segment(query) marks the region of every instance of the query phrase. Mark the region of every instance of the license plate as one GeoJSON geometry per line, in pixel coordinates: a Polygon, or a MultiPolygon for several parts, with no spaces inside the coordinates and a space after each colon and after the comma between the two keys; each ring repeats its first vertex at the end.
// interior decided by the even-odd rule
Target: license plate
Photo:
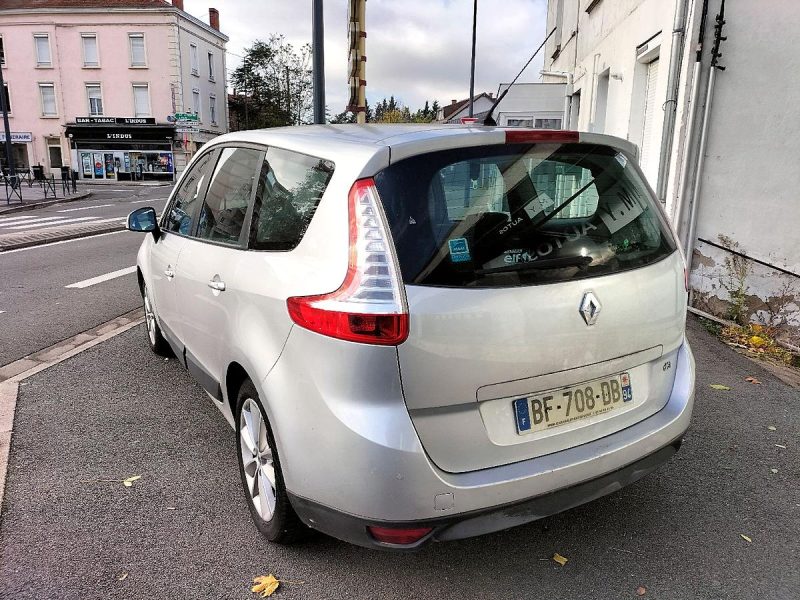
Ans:
{"type": "Polygon", "coordinates": [[[607,413],[632,405],[633,399],[629,373],[623,373],[576,386],[543,392],[533,396],[513,400],[513,406],[518,434],[528,434],[558,427],[580,420],[607,413]]]}

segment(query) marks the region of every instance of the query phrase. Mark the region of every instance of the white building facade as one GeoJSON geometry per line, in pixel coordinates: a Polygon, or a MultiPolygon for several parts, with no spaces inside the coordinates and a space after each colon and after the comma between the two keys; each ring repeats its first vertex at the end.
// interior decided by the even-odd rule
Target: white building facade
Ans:
{"type": "Polygon", "coordinates": [[[789,342],[800,342],[800,203],[796,197],[800,179],[800,122],[791,99],[800,97],[800,79],[789,76],[800,64],[790,32],[800,31],[800,10],[792,0],[764,3],[710,0],[549,0],[547,31],[556,30],[544,49],[545,81],[570,81],[572,87],[569,108],[574,129],[606,133],[627,139],[638,145],[640,166],[677,227],[684,248],[689,249],[691,301],[696,309],[731,318],[737,299],[744,298],[745,319],[781,327],[789,342]],[[716,65],[712,70],[716,16],[722,13],[724,22],[716,65]]]}

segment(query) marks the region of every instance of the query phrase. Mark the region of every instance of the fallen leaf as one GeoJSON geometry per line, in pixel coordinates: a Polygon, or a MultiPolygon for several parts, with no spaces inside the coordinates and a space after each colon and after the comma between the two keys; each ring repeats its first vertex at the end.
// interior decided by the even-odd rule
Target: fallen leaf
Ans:
{"type": "Polygon", "coordinates": [[[134,481],[140,480],[141,476],[142,475],[136,475],[123,480],[122,482],[125,487],[132,487],[134,481]]]}
{"type": "Polygon", "coordinates": [[[271,574],[264,576],[256,576],[253,581],[255,585],[251,589],[252,593],[257,593],[264,597],[270,596],[278,589],[280,582],[271,574]]]}
{"type": "Polygon", "coordinates": [[[770,471],[772,474],[776,474],[778,473],[778,469],[774,468],[771,468],[770,471]]]}
{"type": "Polygon", "coordinates": [[[769,427],[768,425],[768,430],[771,431],[775,431],[778,429],[775,426],[771,425],[769,427]]]}
{"type": "Polygon", "coordinates": [[[761,336],[753,335],[747,340],[751,345],[757,348],[761,348],[767,343],[765,339],[761,336]]]}
{"type": "Polygon", "coordinates": [[[126,572],[122,572],[117,578],[118,581],[122,581],[126,579],[128,577],[128,573],[126,572]]]}
{"type": "Polygon", "coordinates": [[[746,376],[745,381],[746,381],[753,384],[761,384],[761,381],[751,376],[747,377],[746,376]]]}
{"type": "Polygon", "coordinates": [[[727,386],[720,384],[712,384],[709,386],[713,389],[718,390],[730,390],[731,388],[727,386]]]}
{"type": "Polygon", "coordinates": [[[558,553],[554,553],[552,560],[563,566],[568,562],[568,559],[558,553]]]}
{"type": "Polygon", "coordinates": [[[752,539],[746,535],[744,534],[740,534],[741,538],[748,542],[748,543],[752,543],[752,539]]]}
{"type": "Polygon", "coordinates": [[[638,586],[636,590],[636,591],[637,596],[643,596],[645,595],[647,591],[645,587],[643,586],[638,586]]]}

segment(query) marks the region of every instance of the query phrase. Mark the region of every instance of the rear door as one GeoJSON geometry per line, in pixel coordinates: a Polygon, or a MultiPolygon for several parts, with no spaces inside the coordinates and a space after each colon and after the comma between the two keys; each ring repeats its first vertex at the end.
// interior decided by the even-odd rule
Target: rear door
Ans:
{"type": "Polygon", "coordinates": [[[385,169],[375,179],[392,232],[407,293],[411,328],[408,340],[397,348],[406,403],[426,451],[440,468],[453,473],[484,468],[550,453],[607,435],[651,415],[664,405],[671,389],[672,371],[663,367],[681,344],[685,314],[683,263],[661,213],[629,157],[613,148],[589,144],[557,144],[549,143],[452,149],[408,158],[385,169]]]}

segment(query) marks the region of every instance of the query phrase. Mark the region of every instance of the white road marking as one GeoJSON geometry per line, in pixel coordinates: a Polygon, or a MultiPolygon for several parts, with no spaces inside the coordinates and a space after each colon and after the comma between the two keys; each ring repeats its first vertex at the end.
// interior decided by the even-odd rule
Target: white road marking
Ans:
{"type": "Polygon", "coordinates": [[[29,222],[33,219],[41,218],[42,217],[27,216],[25,217],[7,218],[3,220],[0,220],[0,226],[3,226],[11,224],[20,224],[25,222],[29,222]]]}
{"type": "Polygon", "coordinates": [[[18,230],[29,229],[39,227],[60,226],[65,224],[89,221],[97,221],[97,217],[88,217],[72,218],[56,217],[57,221],[53,222],[52,220],[46,223],[39,222],[34,224],[26,224],[7,227],[11,230],[18,230]]]}
{"type": "Polygon", "coordinates": [[[129,203],[138,203],[153,202],[164,201],[169,199],[167,198],[149,198],[151,199],[147,199],[132,201],[129,203]]]}
{"type": "Polygon", "coordinates": [[[23,215],[25,216],[7,217],[0,217],[0,222],[4,222],[11,221],[28,219],[35,218],[35,215],[23,215]]]}
{"type": "Polygon", "coordinates": [[[4,314],[6,311],[4,311],[0,310],[0,314],[4,314]]]}
{"type": "Polygon", "coordinates": [[[91,206],[76,208],[68,209],[57,211],[59,213],[65,213],[92,209],[99,208],[114,206],[113,204],[108,204],[102,205],[91,206]]]}
{"type": "Polygon", "coordinates": [[[131,233],[124,231],[114,231],[105,233],[59,241],[53,242],[22,248],[13,249],[13,250],[0,251],[0,257],[14,253],[46,249],[50,248],[52,246],[76,242],[82,241],[86,241],[101,237],[120,234],[121,233],[131,233]]]}
{"type": "Polygon", "coordinates": [[[135,272],[137,267],[135,265],[127,268],[102,275],[75,283],[65,286],[65,288],[83,289],[97,284],[135,272]]]}
{"type": "Polygon", "coordinates": [[[20,226],[24,225],[26,226],[36,224],[36,225],[59,220],[66,218],[64,217],[59,217],[55,216],[53,217],[38,217],[33,219],[10,222],[0,223],[0,227],[14,228],[16,226],[20,226]]]}

